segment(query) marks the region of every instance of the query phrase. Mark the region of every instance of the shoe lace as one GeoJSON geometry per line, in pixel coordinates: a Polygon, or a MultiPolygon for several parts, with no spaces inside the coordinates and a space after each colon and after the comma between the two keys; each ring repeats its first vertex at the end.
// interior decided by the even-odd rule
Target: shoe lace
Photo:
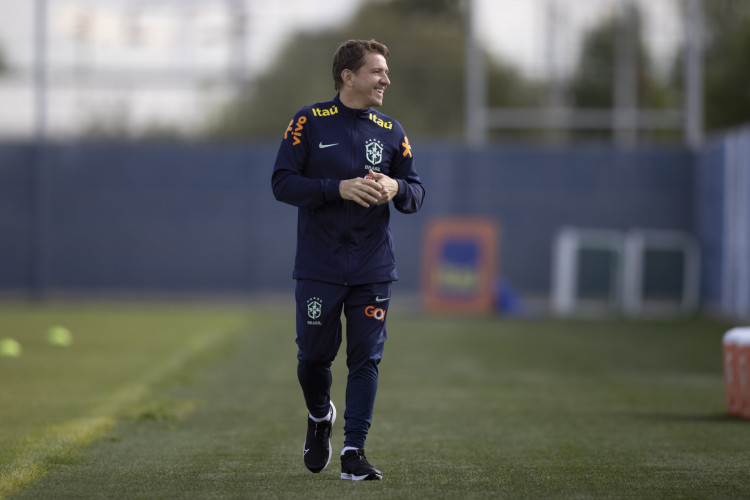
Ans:
{"type": "Polygon", "coordinates": [[[318,438],[318,433],[321,432],[321,438],[325,438],[326,436],[327,426],[328,422],[315,422],[314,425],[314,438],[318,438]]]}

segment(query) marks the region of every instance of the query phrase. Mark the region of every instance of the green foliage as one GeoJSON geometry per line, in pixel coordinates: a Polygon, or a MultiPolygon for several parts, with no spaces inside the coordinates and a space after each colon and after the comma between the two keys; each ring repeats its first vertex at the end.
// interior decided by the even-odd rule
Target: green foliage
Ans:
{"type": "Polygon", "coordinates": [[[606,108],[612,106],[613,102],[612,93],[614,65],[614,32],[616,23],[613,19],[609,19],[603,24],[594,27],[585,37],[578,66],[571,82],[571,98],[573,107],[592,108],[606,108]]]}
{"type": "Polygon", "coordinates": [[[718,130],[750,122],[750,4],[744,0],[713,0],[704,3],[707,36],[705,58],[705,122],[707,130],[718,130]]]}
{"type": "Polygon", "coordinates": [[[224,106],[210,122],[206,134],[209,138],[225,140],[245,140],[258,137],[267,138],[281,138],[295,111],[305,105],[327,100],[335,94],[330,73],[330,67],[333,51],[338,44],[325,35],[304,35],[298,37],[290,44],[284,48],[271,69],[242,91],[241,94],[224,106]],[[326,37],[327,43],[320,43],[321,37],[326,37]]]}
{"type": "MultiPolygon", "coordinates": [[[[578,108],[612,108],[614,104],[614,86],[616,55],[616,38],[620,36],[617,18],[608,18],[591,29],[584,38],[578,66],[570,82],[570,90],[571,106],[578,108]]],[[[636,10],[636,24],[632,29],[636,38],[637,103],[639,108],[655,109],[679,107],[679,96],[666,82],[661,82],[657,76],[651,57],[642,37],[640,16],[636,10]]]]}
{"type": "MultiPolygon", "coordinates": [[[[331,99],[335,94],[331,72],[332,55],[339,43],[352,38],[374,38],[386,44],[392,53],[388,63],[392,85],[387,89],[382,111],[400,121],[410,136],[428,135],[447,138],[461,138],[464,128],[464,20],[460,2],[448,0],[387,0],[367,3],[348,26],[324,33],[299,36],[284,49],[275,66],[217,114],[206,132],[208,136],[217,139],[245,140],[249,138],[277,138],[281,136],[294,112],[302,106],[331,99]]],[[[528,83],[510,66],[491,62],[489,68],[490,103],[523,105],[521,101],[534,101],[528,83]]]]}
{"type": "Polygon", "coordinates": [[[147,141],[172,142],[182,142],[190,139],[189,135],[179,130],[174,125],[154,121],[142,127],[136,127],[131,124],[128,109],[124,106],[108,107],[104,112],[95,112],[89,115],[87,120],[76,133],[77,139],[85,141],[147,141]]]}

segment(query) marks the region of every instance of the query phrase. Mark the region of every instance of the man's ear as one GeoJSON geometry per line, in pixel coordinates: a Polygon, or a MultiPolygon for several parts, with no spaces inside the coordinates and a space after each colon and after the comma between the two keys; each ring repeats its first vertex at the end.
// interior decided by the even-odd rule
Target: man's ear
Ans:
{"type": "Polygon", "coordinates": [[[354,73],[349,69],[343,69],[341,75],[342,80],[345,86],[351,86],[354,77],[354,73]]]}

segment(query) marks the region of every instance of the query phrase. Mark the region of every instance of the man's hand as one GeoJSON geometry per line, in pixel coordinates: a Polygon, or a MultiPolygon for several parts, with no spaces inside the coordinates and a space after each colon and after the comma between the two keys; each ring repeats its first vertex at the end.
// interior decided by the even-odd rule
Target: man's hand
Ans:
{"type": "Polygon", "coordinates": [[[346,200],[350,200],[366,208],[371,205],[380,204],[384,195],[383,190],[383,186],[374,180],[362,178],[354,178],[340,181],[339,190],[341,197],[346,200]]]}
{"type": "Polygon", "coordinates": [[[376,180],[361,178],[356,178],[340,181],[339,190],[342,199],[351,200],[366,208],[372,205],[388,204],[398,192],[399,186],[397,181],[381,173],[370,171],[376,180]]]}
{"type": "Polygon", "coordinates": [[[375,204],[378,205],[386,204],[389,202],[395,197],[399,189],[399,185],[397,181],[379,172],[371,172],[380,186],[380,200],[375,204]]]}

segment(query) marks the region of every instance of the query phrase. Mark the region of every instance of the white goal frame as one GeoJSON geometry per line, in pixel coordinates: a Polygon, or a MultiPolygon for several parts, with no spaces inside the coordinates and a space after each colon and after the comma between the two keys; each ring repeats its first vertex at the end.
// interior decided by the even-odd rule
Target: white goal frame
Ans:
{"type": "Polygon", "coordinates": [[[608,310],[632,316],[640,316],[649,313],[660,313],[677,312],[682,314],[694,312],[699,307],[700,253],[698,243],[692,235],[680,231],[644,229],[636,228],[626,231],[572,227],[567,226],[558,230],[553,243],[551,293],[551,308],[556,315],[567,315],[582,312],[583,305],[578,293],[578,259],[582,250],[606,250],[614,253],[612,288],[608,302],[608,310]],[[678,304],[667,307],[662,304],[652,304],[644,297],[643,288],[645,268],[645,255],[648,250],[663,250],[679,252],[684,256],[682,274],[682,291],[678,304]]]}

